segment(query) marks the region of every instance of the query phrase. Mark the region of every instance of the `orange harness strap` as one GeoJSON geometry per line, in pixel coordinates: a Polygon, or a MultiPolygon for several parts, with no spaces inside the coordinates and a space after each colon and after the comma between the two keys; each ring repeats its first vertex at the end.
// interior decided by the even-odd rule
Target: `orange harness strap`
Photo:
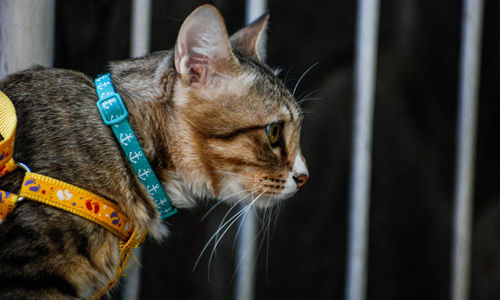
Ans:
{"type": "Polygon", "coordinates": [[[14,208],[18,199],[18,196],[12,193],[0,190],[0,225],[4,221],[8,214],[13,211],[14,208]]]}
{"type": "Polygon", "coordinates": [[[127,240],[131,236],[133,229],[127,217],[120,211],[116,205],[95,194],[72,185],[39,174],[26,172],[19,196],[23,197],[65,210],[94,222],[102,226],[123,240],[127,240]]]}

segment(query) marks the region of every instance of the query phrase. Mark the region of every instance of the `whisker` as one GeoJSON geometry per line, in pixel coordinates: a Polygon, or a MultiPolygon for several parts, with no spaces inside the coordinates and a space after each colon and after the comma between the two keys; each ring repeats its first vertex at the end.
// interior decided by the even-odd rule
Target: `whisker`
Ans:
{"type": "MultiPolygon", "coordinates": [[[[265,231],[266,227],[264,225],[257,233],[253,239],[251,243],[253,245],[262,234],[263,239],[259,242],[259,245],[256,252],[254,253],[259,253],[262,249],[263,244],[265,237],[265,231]]],[[[248,249],[247,248],[243,254],[242,258],[238,263],[233,274],[233,281],[238,271],[241,267],[244,260],[243,258],[250,254],[248,253],[249,249],[248,249]]],[[[253,256],[252,263],[254,263],[257,259],[257,254],[254,258],[253,256]]]]}
{"type": "Polygon", "coordinates": [[[244,197],[239,200],[233,205],[231,207],[226,213],[223,217],[220,223],[218,228],[221,228],[219,227],[224,226],[223,224],[225,220],[229,214],[232,210],[234,208],[240,203],[244,200],[250,197],[251,196],[253,196],[253,193],[250,194],[244,197]]]}
{"type": "Polygon", "coordinates": [[[275,227],[277,226],[278,216],[279,218],[281,208],[282,206],[282,202],[277,202],[277,205],[275,207],[275,212],[274,210],[275,214],[273,224],[272,226],[275,227]]]}
{"type": "MultiPolygon", "coordinates": [[[[252,208],[253,204],[269,189],[267,189],[264,191],[255,198],[250,204],[245,207],[246,211],[245,216],[245,218],[248,213],[250,208],[252,208]]],[[[238,262],[238,264],[236,268],[235,267],[235,271],[233,274],[233,280],[237,272],[241,266],[244,257],[248,255],[248,249],[246,249],[242,257],[242,260],[238,262]]],[[[263,228],[259,230],[259,231],[253,239],[251,243],[251,244],[255,243],[257,238],[260,236],[264,228],[263,228]]],[[[261,246],[260,244],[258,252],[260,252],[261,246]]],[[[256,258],[255,256],[253,264],[254,263],[256,258]]],[[[240,225],[241,227],[241,223],[242,223],[241,221],[240,225]]]]}
{"type": "Polygon", "coordinates": [[[225,201],[236,195],[238,195],[247,192],[252,192],[260,187],[256,187],[256,188],[249,189],[236,192],[226,196],[223,198],[219,200],[202,216],[201,221],[205,221],[203,220],[218,206],[225,201]]]}
{"type": "Polygon", "coordinates": [[[277,202],[279,203],[271,209],[270,212],[267,224],[266,239],[266,277],[268,281],[269,279],[269,262],[270,244],[271,230],[271,226],[275,227],[277,218],[278,214],[279,216],[279,211],[281,207],[281,202],[277,202]]]}
{"type": "MultiPolygon", "coordinates": [[[[219,240],[218,235],[220,231],[224,229],[225,226],[235,218],[238,218],[241,214],[243,210],[240,211],[233,216],[227,221],[223,224],[228,215],[234,208],[235,207],[245,199],[249,197],[251,195],[247,195],[249,196],[244,197],[232,205],[230,209],[228,211],[224,216],[217,230],[216,231],[207,242],[198,257],[193,268],[193,272],[195,270],[201,258],[207,249],[210,244],[214,239],[219,240]]],[[[234,222],[233,220],[233,222],[229,224],[229,228],[234,222]]]]}
{"type": "Polygon", "coordinates": [[[313,90],[307,90],[303,92],[297,97],[296,98],[297,101],[299,101],[304,98],[307,97],[308,97],[313,94],[313,93],[317,91],[317,89],[313,90]]]}
{"type": "Polygon", "coordinates": [[[306,98],[301,100],[297,102],[297,106],[298,104],[299,106],[303,103],[309,101],[324,100],[321,98],[315,97],[317,98],[306,98]]]}
{"type": "Polygon", "coordinates": [[[287,79],[290,72],[292,68],[290,66],[286,72],[284,77],[283,80],[284,83],[287,84],[287,79]]]}
{"type": "Polygon", "coordinates": [[[249,205],[246,205],[237,213],[228,220],[220,229],[227,228],[221,233],[220,237],[216,236],[214,244],[213,249],[210,255],[208,265],[210,266],[213,257],[216,251],[216,249],[219,244],[222,240],[226,233],[232,226],[235,222],[237,222],[243,215],[243,219],[247,216],[249,207],[249,205]]]}
{"type": "Polygon", "coordinates": [[[237,240],[242,228],[246,218],[248,215],[248,211],[243,217],[240,222],[238,226],[237,233],[236,231],[235,237],[233,243],[233,249],[235,248],[237,240]]]}
{"type": "Polygon", "coordinates": [[[208,265],[210,266],[217,247],[227,232],[232,226],[243,214],[245,218],[248,213],[249,210],[254,204],[267,190],[267,189],[260,194],[250,203],[243,207],[239,212],[234,215],[227,221],[222,225],[219,228],[213,236],[215,239],[214,246],[212,251],[210,255],[208,265]],[[226,228],[222,233],[220,237],[218,237],[219,232],[224,228],[225,226],[226,228]]]}
{"type": "Polygon", "coordinates": [[[298,98],[297,96],[297,101],[300,101],[310,96],[318,91],[318,89],[313,89],[315,90],[308,91],[307,93],[302,93],[298,98]]]}
{"type": "MultiPolygon", "coordinates": [[[[213,234],[209,240],[205,243],[205,245],[199,255],[193,267],[192,271],[194,272],[198,264],[201,259],[201,258],[205,252],[212,241],[215,237],[217,233],[221,230],[220,226],[219,226],[215,234],[213,234]]],[[[234,208],[238,202],[231,206],[230,210],[231,209],[234,208]]]]}
{"type": "MultiPolygon", "coordinates": [[[[269,188],[268,188],[261,193],[254,199],[248,204],[243,207],[237,214],[241,213],[243,211],[247,212],[251,207],[252,209],[253,204],[265,193],[269,188]]],[[[225,216],[226,218],[229,212],[224,216],[223,220],[224,222],[225,216]]],[[[222,227],[223,227],[231,220],[228,220],[222,227]]],[[[246,216],[246,212],[244,216],[245,218],[246,216]]],[[[220,225],[218,226],[220,227],[222,226],[220,225]]],[[[242,200],[245,199],[244,197],[242,200]]],[[[239,203],[241,201],[240,199],[239,203]]],[[[234,218],[234,217],[235,216],[231,217],[234,218]]],[[[220,242],[220,239],[219,240],[220,242]]]]}
{"type": "Polygon", "coordinates": [[[294,90],[293,88],[292,96],[294,96],[297,88],[301,81],[308,72],[314,67],[320,63],[318,62],[315,63],[308,68],[301,76],[295,85],[294,90]]]}

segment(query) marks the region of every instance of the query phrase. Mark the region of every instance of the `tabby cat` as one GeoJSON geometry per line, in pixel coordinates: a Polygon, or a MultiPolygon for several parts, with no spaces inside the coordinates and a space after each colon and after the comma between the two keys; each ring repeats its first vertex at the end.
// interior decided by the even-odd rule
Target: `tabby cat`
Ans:
{"type": "MultiPolygon", "coordinates": [[[[110,72],[116,91],[121,95],[129,113],[129,120],[156,174],[163,184],[175,207],[189,208],[206,199],[222,199],[226,202],[252,202],[257,207],[268,207],[292,195],[307,181],[308,173],[299,145],[302,115],[299,107],[291,94],[263,61],[262,45],[268,16],[262,17],[228,37],[222,17],[212,5],[203,5],[190,14],[182,25],[173,50],[153,53],[144,57],[111,63],[110,72]]],[[[161,221],[153,201],[135,176],[110,129],[103,122],[96,106],[97,97],[93,80],[82,73],[66,70],[37,67],[8,76],[0,83],[0,89],[15,103],[18,119],[14,157],[16,161],[25,163],[35,172],[61,180],[93,192],[117,204],[137,228],[145,228],[152,239],[161,239],[167,236],[167,228],[161,221]]],[[[119,257],[118,238],[103,227],[77,216],[28,199],[17,204],[16,208],[0,226],[0,299],[88,299],[113,278],[119,257]]],[[[0,189],[15,192],[19,190],[24,171],[19,169],[0,179],[0,189]]]]}

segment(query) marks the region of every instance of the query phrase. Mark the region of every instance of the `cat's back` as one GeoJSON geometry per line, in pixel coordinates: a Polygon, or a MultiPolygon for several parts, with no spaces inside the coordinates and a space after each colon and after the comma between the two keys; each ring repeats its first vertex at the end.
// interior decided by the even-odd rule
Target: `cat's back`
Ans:
{"type": "MultiPolygon", "coordinates": [[[[62,69],[54,69],[39,66],[12,74],[0,82],[0,90],[7,95],[14,105],[18,119],[17,135],[22,137],[30,131],[36,136],[38,130],[43,130],[55,135],[59,132],[63,133],[67,129],[92,126],[92,116],[96,116],[95,103],[96,96],[92,80],[83,73],[62,69]]],[[[43,134],[43,138],[49,138],[43,134]]],[[[18,142],[22,142],[17,138],[18,142]]]]}
{"type": "MultiPolygon", "coordinates": [[[[87,188],[94,192],[98,192],[89,177],[82,174],[89,174],[92,165],[95,165],[96,157],[107,159],[112,155],[114,160],[117,155],[107,154],[107,150],[111,151],[116,150],[116,145],[111,132],[103,123],[96,105],[97,97],[92,79],[82,73],[69,70],[37,67],[9,75],[4,80],[0,81],[0,90],[6,94],[14,104],[18,121],[15,141],[14,158],[17,162],[22,162],[28,165],[33,171],[87,188]]],[[[5,185],[0,181],[0,187],[5,185]]]]}
{"type": "Polygon", "coordinates": [[[95,94],[93,81],[83,73],[62,69],[55,69],[38,66],[26,70],[11,74],[4,78],[0,83],[0,90],[10,98],[17,110],[22,110],[28,106],[32,109],[62,105],[67,106],[73,104],[78,104],[77,102],[69,101],[77,97],[81,100],[80,104],[85,104],[89,103],[89,96],[95,94]]]}

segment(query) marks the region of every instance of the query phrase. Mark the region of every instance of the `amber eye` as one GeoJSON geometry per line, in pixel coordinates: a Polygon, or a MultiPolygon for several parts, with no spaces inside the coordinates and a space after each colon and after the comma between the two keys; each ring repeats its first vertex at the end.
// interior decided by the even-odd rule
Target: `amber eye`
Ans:
{"type": "Polygon", "coordinates": [[[270,124],[266,127],[266,131],[269,142],[272,147],[274,147],[278,146],[281,141],[282,135],[282,129],[283,123],[281,122],[279,123],[274,123],[270,124]]]}

